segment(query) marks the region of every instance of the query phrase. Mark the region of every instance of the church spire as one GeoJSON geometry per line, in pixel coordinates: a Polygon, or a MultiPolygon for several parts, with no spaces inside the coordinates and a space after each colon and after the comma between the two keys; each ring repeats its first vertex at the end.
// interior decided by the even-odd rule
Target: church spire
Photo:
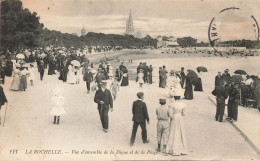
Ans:
{"type": "Polygon", "coordinates": [[[131,8],[130,10],[129,17],[127,21],[126,22],[126,34],[134,34],[133,20],[132,19],[131,8]]]}

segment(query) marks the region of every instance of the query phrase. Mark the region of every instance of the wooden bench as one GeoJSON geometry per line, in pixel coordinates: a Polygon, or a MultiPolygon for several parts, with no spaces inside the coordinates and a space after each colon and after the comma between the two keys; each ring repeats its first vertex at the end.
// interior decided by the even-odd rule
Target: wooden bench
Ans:
{"type": "Polygon", "coordinates": [[[250,109],[251,106],[255,107],[256,105],[256,100],[250,99],[246,99],[245,103],[246,107],[249,107],[250,109]]]}

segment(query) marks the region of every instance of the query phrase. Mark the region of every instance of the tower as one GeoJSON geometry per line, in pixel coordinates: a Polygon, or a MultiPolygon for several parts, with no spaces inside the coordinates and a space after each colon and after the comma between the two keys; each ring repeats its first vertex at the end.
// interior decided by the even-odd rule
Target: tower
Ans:
{"type": "Polygon", "coordinates": [[[131,11],[130,9],[129,17],[127,21],[126,19],[126,34],[132,34],[130,35],[134,34],[134,30],[132,18],[131,11]]]}
{"type": "Polygon", "coordinates": [[[85,36],[86,32],[85,28],[83,27],[81,30],[81,36],[85,36]]]}

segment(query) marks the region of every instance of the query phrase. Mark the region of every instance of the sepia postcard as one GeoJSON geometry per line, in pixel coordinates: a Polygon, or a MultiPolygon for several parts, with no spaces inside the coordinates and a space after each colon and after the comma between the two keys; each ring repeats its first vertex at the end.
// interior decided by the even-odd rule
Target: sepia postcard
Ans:
{"type": "Polygon", "coordinates": [[[260,156],[260,64],[260,44],[259,40],[260,0],[60,0],[1,0],[0,39],[0,161],[41,161],[130,160],[217,160],[260,161],[260,156]]]}

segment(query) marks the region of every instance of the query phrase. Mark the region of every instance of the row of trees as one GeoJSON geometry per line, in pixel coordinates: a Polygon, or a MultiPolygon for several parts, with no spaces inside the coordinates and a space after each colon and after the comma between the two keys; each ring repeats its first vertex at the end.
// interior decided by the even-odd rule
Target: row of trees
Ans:
{"type": "MultiPolygon", "coordinates": [[[[57,31],[45,29],[43,24],[40,23],[40,18],[35,12],[31,13],[28,9],[22,7],[22,2],[19,0],[1,0],[1,21],[0,25],[1,29],[1,45],[1,50],[17,50],[29,48],[40,47],[44,47],[52,45],[55,47],[59,46],[80,48],[86,46],[120,46],[124,48],[140,48],[154,46],[152,47],[157,47],[157,40],[148,35],[141,39],[135,37],[131,35],[121,35],[111,34],[95,33],[91,32],[83,36],[79,37],[77,35],[64,33],[57,31]]],[[[197,43],[197,39],[190,37],[185,37],[181,38],[177,38],[177,43],[182,47],[208,46],[210,44],[202,42],[197,43]]],[[[235,41],[225,42],[221,45],[236,46],[234,47],[241,46],[251,48],[258,46],[259,48],[259,42],[252,41],[248,40],[239,40],[235,41]]],[[[163,37],[163,40],[168,39],[167,37],[163,37]]]]}
{"type": "Polygon", "coordinates": [[[19,0],[2,0],[1,3],[1,45],[1,50],[17,50],[29,48],[40,47],[44,47],[52,45],[55,47],[60,46],[69,47],[73,47],[77,48],[86,46],[121,46],[125,48],[133,47],[140,48],[146,46],[156,46],[157,41],[148,35],[142,39],[137,38],[131,35],[117,35],[113,34],[93,33],[91,32],[83,36],[79,37],[75,35],[66,33],[62,33],[58,31],[51,30],[44,28],[44,25],[40,23],[40,17],[35,12],[31,13],[28,9],[22,7],[22,2],[19,0]]]}
{"type": "Polygon", "coordinates": [[[38,46],[38,39],[37,39],[41,32],[44,25],[40,23],[39,20],[40,19],[35,12],[31,13],[28,9],[24,9],[22,6],[22,2],[19,0],[5,0],[1,2],[1,48],[4,49],[27,48],[25,47],[30,48],[38,46]]]}

